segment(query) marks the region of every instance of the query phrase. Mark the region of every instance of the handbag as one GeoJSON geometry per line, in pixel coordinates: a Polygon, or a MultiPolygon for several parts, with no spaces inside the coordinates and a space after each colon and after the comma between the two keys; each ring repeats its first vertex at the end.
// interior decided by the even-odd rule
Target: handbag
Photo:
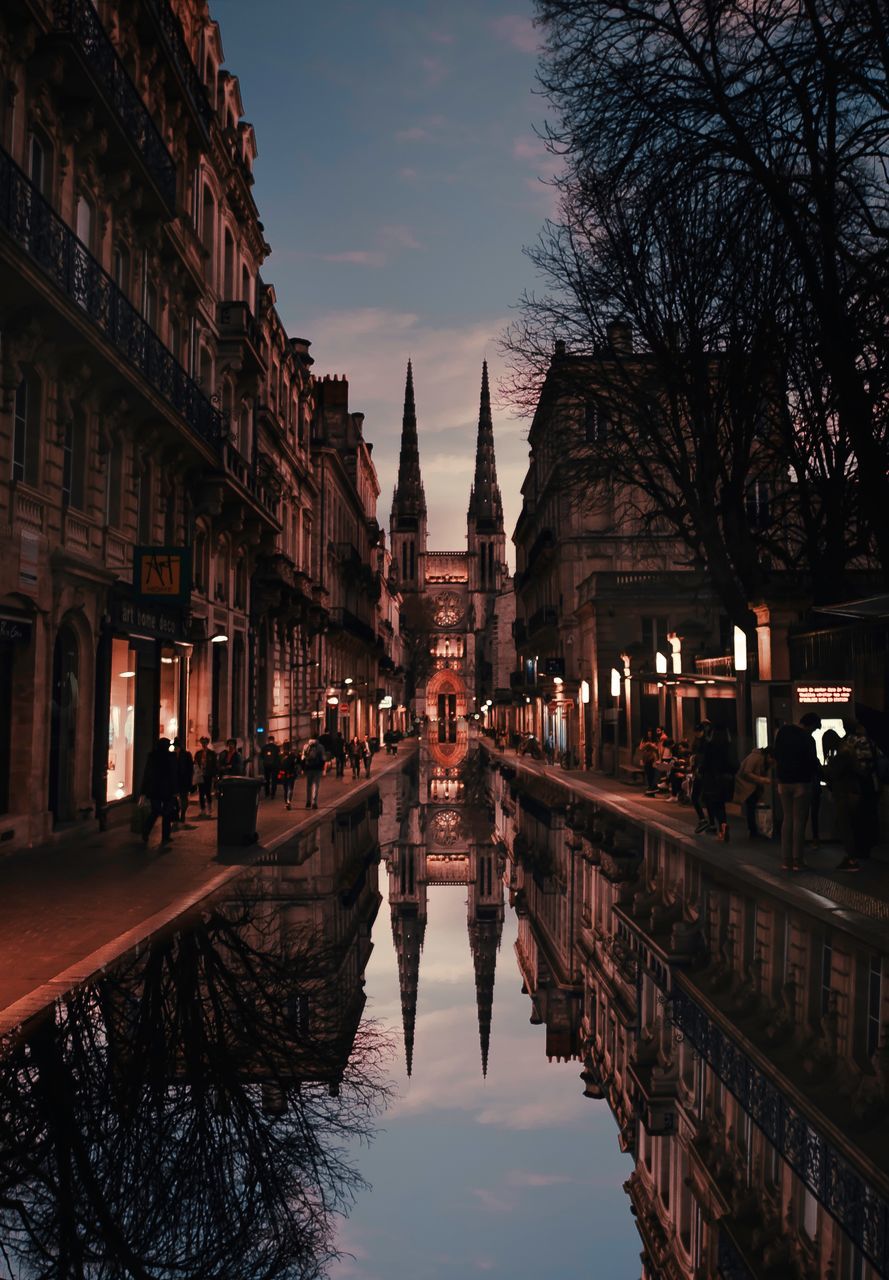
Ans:
{"type": "Polygon", "coordinates": [[[150,812],[150,802],[144,797],[140,797],[132,812],[130,822],[130,829],[132,833],[141,836],[144,834],[145,828],[150,812]]]}

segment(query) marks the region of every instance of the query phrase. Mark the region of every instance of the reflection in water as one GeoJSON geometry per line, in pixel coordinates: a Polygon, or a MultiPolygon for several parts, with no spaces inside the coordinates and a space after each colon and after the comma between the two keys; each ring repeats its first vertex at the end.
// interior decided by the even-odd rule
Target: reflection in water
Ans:
{"type": "Polygon", "coordinates": [[[294,842],[280,863],[247,874],[233,900],[213,903],[192,928],[156,941],[105,977],[61,999],[22,1041],[9,1046],[0,1079],[0,1138],[5,1158],[1,1228],[5,1266],[12,1276],[160,1277],[313,1277],[323,1274],[332,1256],[336,1214],[348,1209],[362,1183],[348,1150],[355,1138],[367,1138],[386,1097],[387,1042],[373,1022],[362,1021],[364,968],[371,948],[370,929],[379,904],[374,816],[363,803],[294,842]]]}
{"type": "Polygon", "coordinates": [[[620,1145],[636,1162],[625,1187],[642,1241],[644,1277],[804,1277],[859,1280],[889,1273],[889,1052],[885,1032],[889,991],[885,927],[809,895],[808,900],[741,874],[654,830],[636,827],[613,808],[574,802],[565,788],[503,764],[492,776],[497,834],[508,852],[510,899],[519,917],[517,956],[536,1020],[545,1024],[547,1053],[581,1060],[586,1096],[606,1099],[618,1125],[620,1145]]]}

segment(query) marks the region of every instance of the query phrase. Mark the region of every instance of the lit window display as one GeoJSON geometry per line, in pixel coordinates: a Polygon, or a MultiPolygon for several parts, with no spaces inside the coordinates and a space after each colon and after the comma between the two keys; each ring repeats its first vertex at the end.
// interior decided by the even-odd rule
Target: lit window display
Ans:
{"type": "Polygon", "coordinates": [[[160,693],[158,737],[167,737],[172,741],[179,733],[178,709],[179,699],[179,655],[172,649],[163,649],[160,661],[160,693]]]}
{"type": "Polygon", "coordinates": [[[127,640],[114,638],[112,644],[106,801],[111,802],[133,794],[134,731],[137,673],[137,656],[127,640]]]}

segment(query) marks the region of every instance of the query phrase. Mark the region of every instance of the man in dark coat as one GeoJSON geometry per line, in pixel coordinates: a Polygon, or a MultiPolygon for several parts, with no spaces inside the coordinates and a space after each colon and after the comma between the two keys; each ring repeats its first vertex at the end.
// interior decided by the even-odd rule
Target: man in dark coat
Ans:
{"type": "Polygon", "coordinates": [[[151,810],[143,831],[143,843],[147,845],[151,831],[159,815],[162,823],[161,845],[166,845],[172,841],[171,828],[173,808],[178,789],[177,763],[168,738],[162,737],[147,756],[142,784],[141,792],[150,802],[151,810]]]}
{"type": "Polygon", "coordinates": [[[280,765],[280,750],[273,736],[269,736],[263,747],[261,752],[264,781],[264,790],[265,796],[274,799],[277,790],[280,765]]]}
{"type": "Polygon", "coordinates": [[[782,870],[797,871],[805,868],[802,853],[810,806],[813,780],[820,776],[820,766],[813,734],[821,727],[821,720],[817,713],[810,712],[803,715],[797,725],[790,723],[782,725],[776,735],[773,752],[776,765],[777,789],[783,811],[782,830],[782,870]]]}
{"type": "Polygon", "coordinates": [[[177,781],[178,823],[184,825],[194,776],[194,763],[192,755],[184,746],[180,738],[176,737],[173,742],[174,756],[176,763],[177,781]]]}

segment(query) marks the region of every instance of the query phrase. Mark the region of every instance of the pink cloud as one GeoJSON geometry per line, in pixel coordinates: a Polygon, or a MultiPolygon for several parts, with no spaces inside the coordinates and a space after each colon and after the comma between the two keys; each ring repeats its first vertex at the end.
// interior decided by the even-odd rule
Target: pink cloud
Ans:
{"type": "Polygon", "coordinates": [[[488,1188],[473,1188],[472,1193],[487,1211],[498,1213],[512,1213],[515,1207],[513,1203],[499,1196],[488,1188]]]}
{"type": "Polygon", "coordinates": [[[420,66],[425,74],[425,82],[427,87],[438,87],[448,75],[448,66],[439,58],[431,56],[425,56],[420,59],[420,66]]]}
{"type": "Polygon", "coordinates": [[[543,139],[536,137],[519,137],[514,139],[513,146],[513,157],[517,159],[536,161],[549,155],[546,145],[543,139]]]}
{"type": "Polygon", "coordinates": [[[419,250],[423,247],[409,227],[402,225],[385,225],[380,228],[378,235],[381,243],[400,248],[415,250],[419,250]]]}
{"type": "Polygon", "coordinates": [[[352,250],[320,255],[326,262],[357,265],[374,268],[385,266],[386,256],[381,250],[352,250]]]}
{"type": "Polygon", "coordinates": [[[491,28],[497,38],[520,52],[531,54],[538,53],[540,42],[532,21],[525,16],[514,14],[508,14],[491,21],[491,28]]]}
{"type": "Polygon", "coordinates": [[[429,131],[419,126],[414,126],[400,130],[395,133],[395,140],[398,142],[408,142],[425,140],[430,137],[429,131]]]}
{"type": "Polygon", "coordinates": [[[418,171],[412,167],[403,167],[398,170],[398,176],[405,181],[412,181],[418,177],[418,171]]]}
{"type": "Polygon", "coordinates": [[[433,42],[438,44],[449,45],[454,44],[454,37],[451,33],[441,30],[434,30],[430,32],[430,37],[433,42]]]}
{"type": "Polygon", "coordinates": [[[516,1187],[539,1188],[566,1183],[571,1180],[566,1176],[557,1174],[546,1174],[523,1170],[512,1170],[507,1173],[506,1181],[511,1186],[516,1187]]]}

